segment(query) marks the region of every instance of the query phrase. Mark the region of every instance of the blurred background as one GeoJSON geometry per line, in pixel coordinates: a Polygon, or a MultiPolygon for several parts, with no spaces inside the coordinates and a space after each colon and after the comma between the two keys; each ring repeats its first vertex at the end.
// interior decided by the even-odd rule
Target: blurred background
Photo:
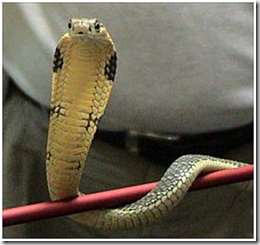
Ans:
{"type": "MultiPolygon", "coordinates": [[[[53,54],[59,38],[66,32],[69,19],[73,17],[97,18],[106,26],[114,41],[118,55],[118,68],[111,99],[101,122],[90,154],[81,189],[86,193],[158,180],[172,161],[182,154],[197,153],[230,158],[251,163],[253,162],[253,108],[254,104],[253,77],[253,35],[254,5],[250,3],[92,3],[3,3],[3,9],[3,156],[3,184],[4,208],[49,200],[45,175],[45,153],[47,137],[53,54]]],[[[203,237],[252,237],[253,218],[252,203],[252,182],[247,182],[189,194],[173,215],[155,225],[143,230],[114,232],[102,232],[86,228],[65,217],[5,228],[3,237],[40,238],[131,237],[163,237],[180,238],[203,237]],[[197,219],[201,213],[204,219],[197,219]],[[239,224],[235,230],[232,226],[239,224]],[[217,208],[221,211],[213,213],[217,208]]]]}

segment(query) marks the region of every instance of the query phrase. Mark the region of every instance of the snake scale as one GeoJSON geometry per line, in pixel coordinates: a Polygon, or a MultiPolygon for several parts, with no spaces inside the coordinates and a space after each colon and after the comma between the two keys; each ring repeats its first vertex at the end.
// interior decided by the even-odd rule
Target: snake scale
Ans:
{"type": "MultiPolygon", "coordinates": [[[[52,200],[57,200],[75,197],[82,194],[78,190],[81,177],[92,141],[99,122],[104,112],[110,96],[115,77],[117,61],[117,53],[113,42],[104,25],[96,19],[72,18],[68,25],[68,33],[62,36],[58,43],[55,53],[52,80],[51,106],[46,161],[47,178],[49,193],[52,200]]],[[[125,206],[113,209],[102,209],[70,215],[74,220],[96,228],[110,229],[129,228],[134,228],[152,223],[169,213],[179,202],[184,196],[196,177],[202,172],[238,167],[245,165],[244,163],[200,155],[185,155],[174,161],[153,190],[141,199],[125,206]]]]}

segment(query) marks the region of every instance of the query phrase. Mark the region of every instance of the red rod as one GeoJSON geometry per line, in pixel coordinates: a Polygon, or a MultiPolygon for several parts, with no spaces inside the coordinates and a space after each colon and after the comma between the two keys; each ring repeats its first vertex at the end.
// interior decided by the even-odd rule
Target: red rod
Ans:
{"type": "MultiPolygon", "coordinates": [[[[3,211],[3,226],[8,226],[17,224],[60,216],[103,207],[109,207],[116,206],[135,201],[153,189],[158,182],[155,182],[146,184],[123,188],[85,195],[68,200],[62,201],[45,202],[5,209],[3,211]]],[[[193,184],[191,190],[206,188],[214,186],[248,180],[253,178],[253,165],[243,167],[224,170],[208,173],[202,176],[199,176],[193,184]]]]}

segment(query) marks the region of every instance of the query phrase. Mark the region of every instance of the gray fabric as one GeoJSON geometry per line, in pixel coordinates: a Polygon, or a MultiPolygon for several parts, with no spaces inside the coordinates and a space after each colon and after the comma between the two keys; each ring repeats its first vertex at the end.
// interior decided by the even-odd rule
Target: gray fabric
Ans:
{"type": "Polygon", "coordinates": [[[236,127],[249,123],[253,121],[253,3],[184,3],[123,4],[119,3],[107,4],[86,3],[82,4],[24,3],[3,3],[3,46],[4,66],[24,92],[44,105],[49,107],[52,59],[56,44],[61,35],[67,30],[68,19],[72,17],[97,17],[106,25],[112,36],[117,48],[119,60],[116,82],[107,111],[100,125],[101,129],[114,130],[134,129],[139,130],[182,133],[214,131],[236,127]]]}
{"type": "MultiPolygon", "coordinates": [[[[208,189],[189,193],[175,210],[165,218],[149,227],[137,230],[107,232],[90,229],[75,222],[66,217],[57,218],[4,228],[3,233],[4,238],[253,238],[253,181],[246,182],[208,189]]],[[[10,90],[4,102],[3,135],[3,204],[4,208],[49,200],[45,175],[45,153],[47,136],[48,114],[45,109],[34,104],[23,96],[16,90],[10,90]]],[[[166,166],[158,162],[150,162],[104,142],[95,140],[89,156],[86,170],[84,174],[80,189],[87,193],[148,182],[158,180],[165,170],[166,166]]],[[[234,159],[252,162],[252,149],[250,145],[245,148],[247,155],[243,153],[243,149],[238,149],[241,157],[234,151],[230,153],[234,159]]],[[[5,88],[13,89],[9,82],[4,80],[5,88]]]]}

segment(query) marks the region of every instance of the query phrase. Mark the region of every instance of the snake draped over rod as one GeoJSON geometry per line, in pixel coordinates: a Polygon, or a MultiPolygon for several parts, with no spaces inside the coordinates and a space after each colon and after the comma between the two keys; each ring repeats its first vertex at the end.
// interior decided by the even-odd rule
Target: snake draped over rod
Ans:
{"type": "MultiPolygon", "coordinates": [[[[104,25],[96,19],[72,18],[68,25],[68,33],[62,36],[58,43],[55,53],[52,81],[51,107],[46,158],[47,178],[49,193],[52,200],[57,200],[75,197],[81,194],[78,189],[88,153],[99,122],[104,112],[110,96],[115,77],[117,61],[117,53],[113,42],[104,25]]],[[[239,167],[247,164],[239,162],[200,155],[185,155],[174,161],[153,190],[136,202],[114,209],[101,209],[70,215],[74,220],[92,227],[106,229],[134,228],[150,224],[164,216],[172,210],[184,196],[196,177],[202,172],[239,167]]]]}

